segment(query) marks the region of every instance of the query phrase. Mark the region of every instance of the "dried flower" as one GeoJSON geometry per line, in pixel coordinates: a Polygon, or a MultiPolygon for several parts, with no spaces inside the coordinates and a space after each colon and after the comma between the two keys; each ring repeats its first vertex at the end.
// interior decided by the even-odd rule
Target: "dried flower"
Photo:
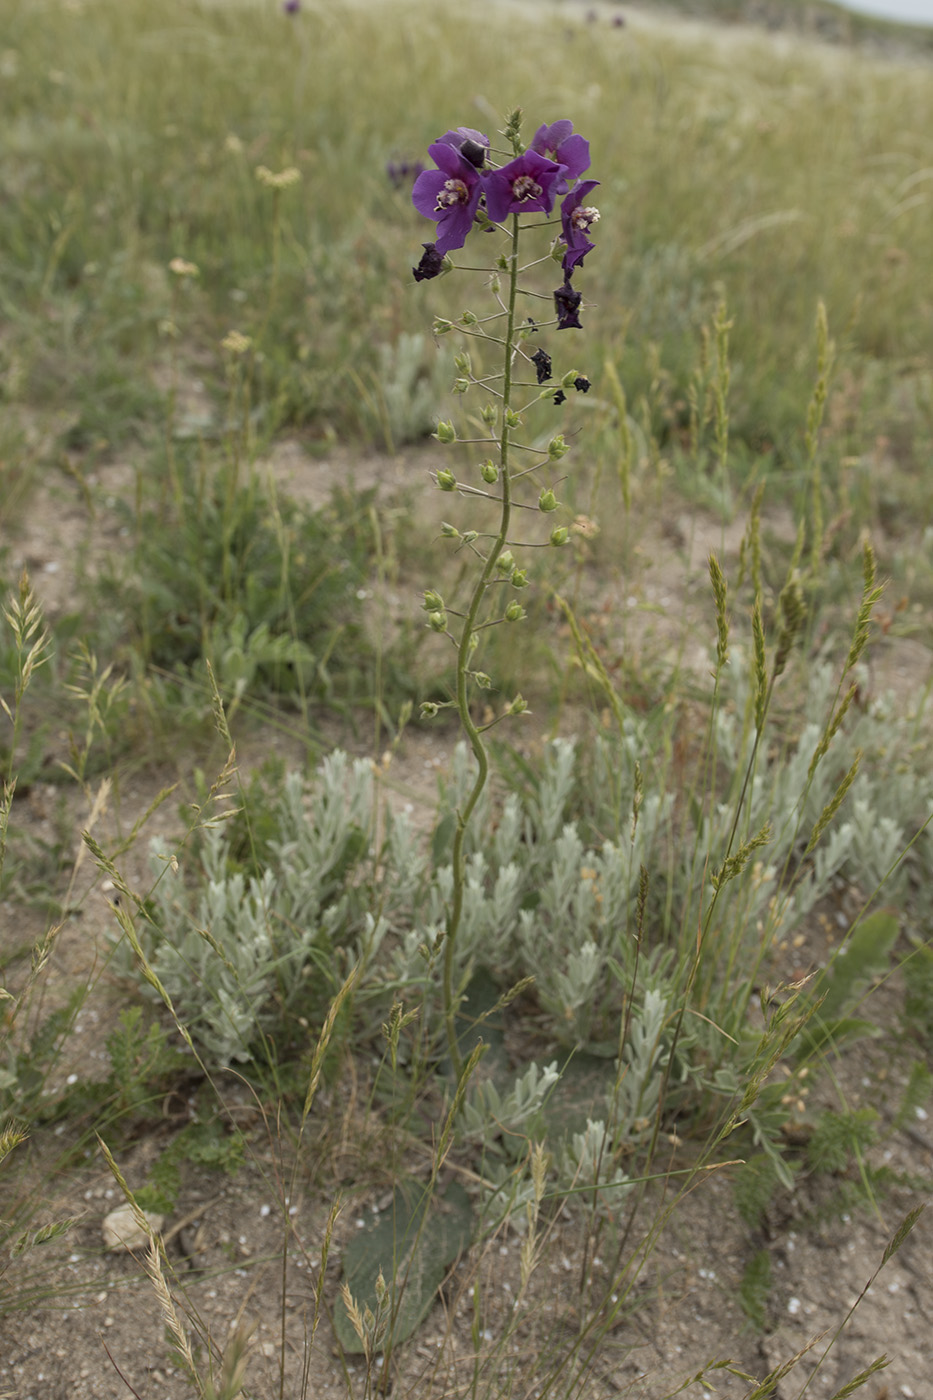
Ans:
{"type": "Polygon", "coordinates": [[[180,257],[174,257],[169,264],[169,268],[172,273],[180,278],[192,278],[198,276],[200,271],[197,265],[180,257]]]}
{"type": "Polygon", "coordinates": [[[558,322],[558,329],[577,328],[582,328],[578,313],[582,300],[582,294],[573,288],[568,275],[562,286],[555,290],[554,299],[558,322]]]}
{"type": "Polygon", "coordinates": [[[551,378],[552,372],[552,363],[551,358],[543,348],[539,348],[530,358],[531,362],[535,365],[537,380],[539,385],[551,378]]]}
{"type": "Polygon", "coordinates": [[[423,243],[424,252],[418,265],[411,270],[416,281],[429,280],[439,275],[444,269],[446,259],[444,255],[440,253],[434,243],[423,243]]]}

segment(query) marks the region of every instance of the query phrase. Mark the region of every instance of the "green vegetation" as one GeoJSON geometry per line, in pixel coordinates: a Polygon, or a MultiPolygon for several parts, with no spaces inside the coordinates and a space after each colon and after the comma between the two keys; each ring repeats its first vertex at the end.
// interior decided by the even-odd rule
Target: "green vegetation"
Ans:
{"type": "MultiPolygon", "coordinates": [[[[141,1228],[150,1311],[164,1322],[175,1380],[199,1398],[311,1393],[310,1358],[335,1345],[349,1395],[384,1396],[404,1373],[440,1294],[449,1320],[425,1394],[531,1394],[512,1357],[534,1337],[536,1397],[584,1394],[605,1355],[633,1357],[655,1251],[707,1185],[727,1175],[743,1235],[735,1330],[775,1324],[774,1240],[789,1225],[885,1211],[886,1265],[917,1221],[886,1213],[924,1185],[883,1157],[928,1111],[933,1083],[933,931],[921,893],[933,878],[930,688],[933,510],[925,474],[933,443],[931,320],[933,66],[714,27],[704,34],[576,8],[315,5],[64,2],[10,7],[1,48],[0,511],[0,777],[0,1327],[89,1285],[69,1252],[88,1165],[105,1163],[141,1228]],[[524,431],[571,448],[543,508],[567,548],[533,552],[515,621],[482,641],[483,694],[451,704],[469,646],[477,563],[462,535],[487,508],[458,488],[477,474],[473,449],[437,427],[480,406],[446,398],[455,374],[484,382],[498,371],[493,342],[430,334],[431,321],[485,315],[483,273],[416,284],[409,273],[431,231],[388,168],[424,159],[428,142],[459,122],[499,133],[518,101],[529,125],[567,115],[589,137],[602,217],[585,277],[584,335],[571,328],[558,347],[592,383],[563,406],[540,403],[524,431]],[[242,1181],[252,1171],[280,1231],[262,1307],[279,1322],[274,1383],[250,1379],[258,1357],[239,1309],[222,1339],[211,1333],[146,1212],[177,1213],[196,1173],[242,1181]],[[578,1254],[566,1321],[542,1306],[569,1230],[578,1254]],[[454,707],[469,738],[495,725],[486,787],[447,716],[454,707]],[[439,795],[409,815],[430,740],[444,751],[439,795]],[[518,1260],[505,1311],[489,1259],[508,1239],[518,1260]],[[914,669],[893,687],[874,661],[903,645],[914,669]],[[303,1339],[285,1336],[301,1263],[303,1339]],[[308,1194],[330,1212],[309,1231],[294,1202],[308,1194]],[[341,1235],[339,1194],[371,1213],[341,1235]],[[471,619],[455,662],[448,617],[471,619]]],[[[756,1377],[702,1353],[660,1380],[656,1398],[741,1380],[749,1400],[774,1393],[777,1372],[756,1377]]],[[[866,1355],[835,1392],[859,1390],[883,1363],[866,1355]]],[[[232,1237],[217,1272],[230,1277],[245,1260],[232,1237]]]]}

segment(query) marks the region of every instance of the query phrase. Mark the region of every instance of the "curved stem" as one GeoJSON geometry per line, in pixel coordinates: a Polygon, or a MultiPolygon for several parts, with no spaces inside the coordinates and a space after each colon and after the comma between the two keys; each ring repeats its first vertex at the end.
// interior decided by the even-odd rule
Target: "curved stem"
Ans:
{"type": "Polygon", "coordinates": [[[446,1030],[449,1052],[457,1080],[463,1073],[463,1059],[457,1043],[456,1018],[457,1005],[454,993],[454,958],[457,936],[462,917],[465,880],[464,840],[469,821],[488,780],[488,757],[481,734],[470,713],[468,688],[472,641],[480,608],[500,555],[506,547],[512,507],[509,467],[510,430],[508,420],[511,401],[513,346],[518,273],[519,218],[513,214],[512,223],[506,333],[504,339],[505,355],[502,394],[502,421],[499,447],[500,463],[501,508],[499,529],[473,590],[461,633],[457,662],[457,711],[477,762],[477,774],[466,802],[458,812],[452,853],[453,893],[445,934],[443,985],[446,1030]]]}

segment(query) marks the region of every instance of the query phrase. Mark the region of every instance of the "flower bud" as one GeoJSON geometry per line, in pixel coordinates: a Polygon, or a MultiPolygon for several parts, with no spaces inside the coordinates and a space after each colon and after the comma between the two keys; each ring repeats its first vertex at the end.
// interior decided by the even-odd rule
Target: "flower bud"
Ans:
{"type": "Polygon", "coordinates": [[[478,532],[475,530],[470,530],[462,534],[463,543],[469,545],[474,543],[478,537],[478,532]]]}
{"type": "Polygon", "coordinates": [[[569,447],[562,434],[558,434],[552,439],[548,445],[548,455],[553,461],[562,458],[569,451],[569,447]]]}
{"type": "Polygon", "coordinates": [[[433,333],[436,335],[442,335],[448,333],[454,328],[452,322],[445,318],[439,317],[435,317],[433,324],[433,333]]]}
{"type": "Polygon", "coordinates": [[[505,423],[508,428],[513,429],[519,427],[522,421],[520,416],[514,409],[508,408],[505,411],[505,423]]]}
{"type": "Polygon", "coordinates": [[[528,578],[527,571],[522,569],[515,569],[512,574],[510,581],[513,587],[518,588],[525,588],[528,584],[528,578]]]}
{"type": "Polygon", "coordinates": [[[526,712],[528,708],[527,703],[519,692],[514,698],[507,708],[507,713],[511,715],[518,715],[526,712]]]}
{"type": "Polygon", "coordinates": [[[454,526],[447,522],[442,522],[441,527],[441,531],[442,537],[449,538],[459,538],[460,534],[459,530],[454,526]]]}
{"type": "Polygon", "coordinates": [[[444,609],[444,601],[442,597],[436,590],[429,589],[424,591],[424,601],[422,606],[426,611],[430,612],[444,609]]]}
{"type": "Polygon", "coordinates": [[[449,492],[455,490],[457,482],[454,473],[446,469],[439,469],[436,474],[437,485],[441,490],[449,492]]]}
{"type": "Polygon", "coordinates": [[[557,509],[559,503],[553,491],[549,487],[541,490],[539,498],[538,507],[542,512],[550,512],[557,509]]]}
{"type": "Polygon", "coordinates": [[[448,421],[439,421],[435,435],[434,436],[443,444],[449,444],[456,441],[456,431],[452,423],[448,421]]]}
{"type": "Polygon", "coordinates": [[[430,613],[428,617],[428,623],[432,630],[439,633],[444,633],[447,629],[447,616],[445,611],[437,610],[430,613]]]}
{"type": "Polygon", "coordinates": [[[510,550],[505,550],[499,556],[496,563],[497,571],[508,573],[514,568],[514,558],[510,550]]]}
{"type": "Polygon", "coordinates": [[[493,404],[486,404],[481,411],[482,420],[485,424],[490,426],[496,423],[497,415],[497,407],[493,404]]]}
{"type": "Polygon", "coordinates": [[[491,678],[487,673],[480,671],[476,671],[472,673],[475,683],[482,689],[487,690],[492,688],[492,682],[491,678]]]}
{"type": "Polygon", "coordinates": [[[495,463],[490,460],[486,460],[481,466],[481,475],[484,482],[491,485],[496,484],[499,478],[499,470],[495,463]]]}
{"type": "Polygon", "coordinates": [[[492,293],[494,296],[499,294],[501,286],[500,280],[497,274],[493,274],[490,282],[490,286],[492,293]]]}
{"type": "Polygon", "coordinates": [[[439,708],[435,702],[425,701],[420,703],[420,715],[422,719],[430,719],[437,716],[439,708]]]}
{"type": "Polygon", "coordinates": [[[452,392],[459,394],[463,394],[467,392],[470,386],[470,382],[467,378],[459,377],[454,382],[452,388],[452,392]]]}
{"type": "Polygon", "coordinates": [[[510,622],[516,622],[523,619],[526,615],[525,610],[517,600],[512,600],[508,605],[505,611],[505,619],[510,622]]]}
{"type": "Polygon", "coordinates": [[[463,352],[456,355],[454,361],[455,368],[462,374],[469,374],[472,372],[471,365],[471,358],[468,353],[463,352]]]}
{"type": "Polygon", "coordinates": [[[566,544],[570,533],[568,527],[563,526],[559,526],[552,531],[549,539],[549,543],[556,547],[566,544]]]}
{"type": "Polygon", "coordinates": [[[478,323],[478,317],[471,311],[465,309],[460,318],[460,325],[471,327],[478,323]]]}

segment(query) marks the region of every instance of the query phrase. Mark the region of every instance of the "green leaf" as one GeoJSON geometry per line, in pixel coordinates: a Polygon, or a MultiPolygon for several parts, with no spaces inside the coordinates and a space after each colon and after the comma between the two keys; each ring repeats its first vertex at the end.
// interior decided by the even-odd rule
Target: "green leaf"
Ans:
{"type": "MultiPolygon", "coordinates": [[[[396,1187],[392,1207],[377,1217],[372,1225],[358,1231],[343,1253],[343,1273],[347,1285],[362,1314],[379,1312],[376,1283],[381,1273],[392,1291],[392,1316],[383,1349],[387,1350],[410,1335],[427,1315],[450,1266],[469,1243],[471,1235],[472,1210],[465,1190],[454,1182],[440,1198],[429,1199],[425,1186],[410,1180],[396,1187]]],[[[341,1296],[334,1310],[334,1327],[342,1349],[349,1354],[362,1354],[364,1349],[341,1296]]]]}

